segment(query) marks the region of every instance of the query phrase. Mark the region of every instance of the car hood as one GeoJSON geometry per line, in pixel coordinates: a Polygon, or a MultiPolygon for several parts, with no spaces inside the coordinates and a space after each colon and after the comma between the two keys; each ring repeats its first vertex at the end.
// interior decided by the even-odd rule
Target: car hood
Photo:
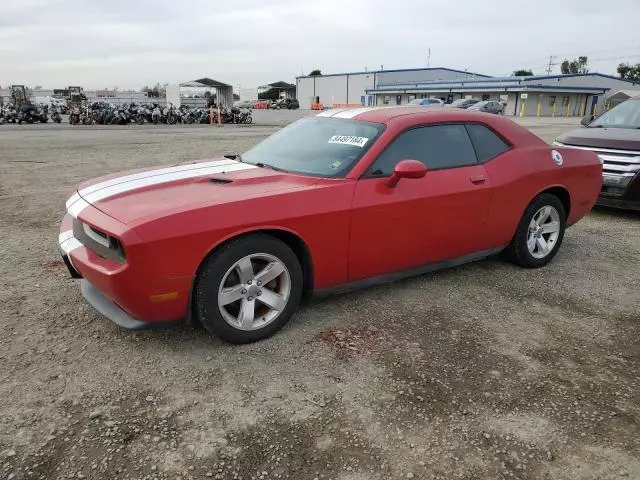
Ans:
{"type": "Polygon", "coordinates": [[[611,149],[628,150],[640,151],[640,129],[610,128],[595,128],[582,128],[571,131],[558,137],[557,141],[564,144],[569,145],[611,149]]]}
{"type": "Polygon", "coordinates": [[[126,224],[136,224],[198,208],[263,196],[278,192],[306,188],[319,182],[318,178],[285,173],[225,158],[218,158],[192,163],[132,172],[105,177],[83,184],[67,203],[67,208],[71,214],[76,215],[89,204],[115,219],[126,224]]]}

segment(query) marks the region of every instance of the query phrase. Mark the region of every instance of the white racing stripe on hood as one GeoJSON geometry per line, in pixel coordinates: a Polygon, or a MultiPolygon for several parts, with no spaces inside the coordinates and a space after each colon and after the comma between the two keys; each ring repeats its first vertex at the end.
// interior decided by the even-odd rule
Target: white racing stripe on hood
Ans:
{"type": "Polygon", "coordinates": [[[70,206],[78,200],[80,199],[80,195],[76,192],[67,200],[66,205],[65,204],[67,211],[70,207],[70,206]]]}
{"type": "Polygon", "coordinates": [[[82,198],[80,198],[72,204],[67,210],[69,214],[70,215],[74,218],[77,218],[78,214],[85,208],[91,205],[82,198]]]}
{"type": "Polygon", "coordinates": [[[83,196],[84,199],[91,204],[104,199],[138,189],[170,182],[214,174],[258,168],[254,165],[243,163],[235,162],[231,164],[205,167],[201,168],[175,172],[127,181],[106,187],[83,196]]]}
{"type": "Polygon", "coordinates": [[[237,163],[239,163],[234,160],[227,159],[207,162],[195,163],[151,170],[114,178],[85,187],[79,191],[80,196],[85,197],[89,194],[98,190],[118,184],[140,179],[148,178],[154,176],[158,176],[172,173],[217,166],[230,165],[237,163]]]}
{"type": "Polygon", "coordinates": [[[116,178],[90,186],[79,191],[80,195],[75,194],[67,201],[68,213],[75,219],[83,209],[98,201],[124,193],[143,188],[170,182],[226,172],[239,171],[258,168],[254,165],[230,160],[223,161],[206,162],[148,171],[116,178]]]}

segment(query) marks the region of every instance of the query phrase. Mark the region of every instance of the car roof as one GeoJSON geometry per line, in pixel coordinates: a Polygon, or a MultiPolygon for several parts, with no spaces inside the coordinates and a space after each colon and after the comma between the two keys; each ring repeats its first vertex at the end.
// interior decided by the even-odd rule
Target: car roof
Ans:
{"type": "Polygon", "coordinates": [[[416,116],[416,122],[424,121],[429,123],[433,123],[441,121],[447,122],[452,121],[478,121],[478,114],[461,109],[426,109],[423,107],[415,105],[404,105],[406,106],[387,107],[389,106],[353,108],[340,108],[327,110],[322,112],[317,116],[357,120],[370,122],[388,124],[393,118],[408,116],[416,116]]]}

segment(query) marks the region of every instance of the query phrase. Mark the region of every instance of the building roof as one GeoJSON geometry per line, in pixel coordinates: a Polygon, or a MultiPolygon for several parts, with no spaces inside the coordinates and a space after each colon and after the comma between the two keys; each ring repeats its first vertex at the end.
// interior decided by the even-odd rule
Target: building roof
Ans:
{"type": "Polygon", "coordinates": [[[291,84],[283,81],[280,81],[266,85],[273,88],[286,89],[291,89],[296,88],[296,84],[291,84]]]}
{"type": "MultiPolygon", "coordinates": [[[[598,80],[594,79],[585,85],[572,85],[568,82],[559,82],[563,80],[578,77],[597,77],[605,79],[613,79],[624,82],[629,81],[608,75],[595,72],[584,74],[551,75],[495,77],[475,79],[427,80],[415,82],[411,81],[378,83],[375,88],[366,90],[367,93],[404,93],[412,91],[447,92],[463,92],[475,90],[482,91],[538,91],[577,92],[591,94],[600,94],[611,90],[610,86],[599,84],[598,80]],[[557,80],[557,82],[548,82],[551,80],[557,80]]],[[[640,83],[629,82],[636,85],[640,88],[640,83]]]]}
{"type": "Polygon", "coordinates": [[[181,87],[199,87],[206,86],[216,88],[231,87],[231,85],[226,84],[222,82],[217,81],[210,78],[205,77],[203,78],[183,83],[180,84],[181,87]]]}
{"type": "Polygon", "coordinates": [[[492,77],[477,79],[461,79],[439,80],[406,81],[378,83],[376,87],[381,87],[405,85],[407,86],[411,85],[415,86],[445,84],[501,83],[520,84],[524,83],[528,84],[532,82],[557,79],[566,79],[576,77],[591,77],[595,76],[610,79],[614,79],[619,81],[628,82],[640,86],[640,82],[634,82],[605,74],[594,72],[594,73],[558,75],[548,75],[520,76],[492,77]]]}
{"type": "Polygon", "coordinates": [[[405,72],[428,71],[441,70],[458,73],[462,73],[478,77],[491,78],[490,76],[482,74],[460,70],[442,67],[425,67],[421,68],[398,69],[380,70],[361,71],[325,74],[314,76],[305,75],[296,77],[296,79],[303,78],[325,77],[334,76],[368,74],[386,73],[395,72],[405,72]]]}

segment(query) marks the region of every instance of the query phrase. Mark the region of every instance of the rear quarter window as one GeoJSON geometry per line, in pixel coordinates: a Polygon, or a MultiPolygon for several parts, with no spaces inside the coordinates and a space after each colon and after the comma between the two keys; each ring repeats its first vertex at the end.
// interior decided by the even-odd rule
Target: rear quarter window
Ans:
{"type": "Polygon", "coordinates": [[[467,124],[466,127],[474,147],[479,162],[482,163],[487,161],[509,150],[511,147],[488,127],[480,124],[467,124]]]}

